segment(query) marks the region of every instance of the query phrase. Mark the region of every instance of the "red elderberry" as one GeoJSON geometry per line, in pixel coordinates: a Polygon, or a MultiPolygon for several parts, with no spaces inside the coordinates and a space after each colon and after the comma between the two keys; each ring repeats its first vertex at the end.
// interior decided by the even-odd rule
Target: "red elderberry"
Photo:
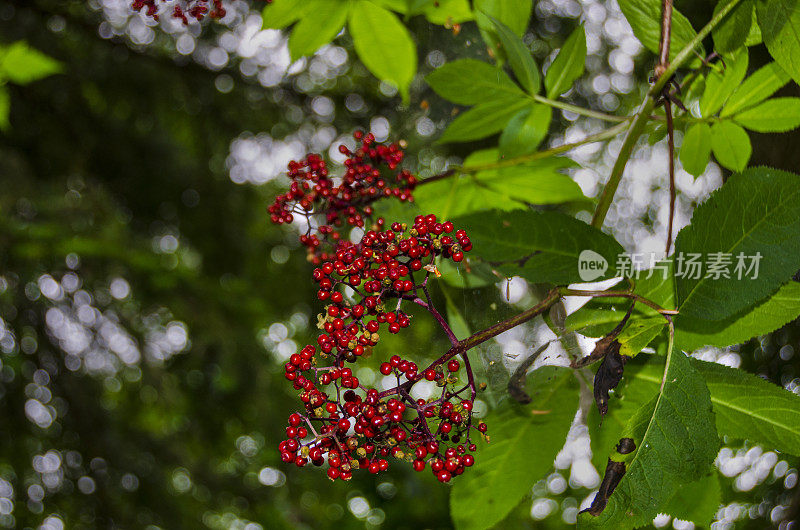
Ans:
{"type": "MultiPolygon", "coordinates": [[[[319,334],[315,345],[307,345],[285,364],[285,376],[299,394],[303,409],[288,417],[287,438],[277,446],[282,460],[303,467],[310,462],[316,466],[328,464],[327,476],[333,480],[350,480],[355,469],[365,469],[374,475],[389,468],[388,456],[411,461],[416,472],[429,467],[438,480],[447,482],[473,465],[476,445],[471,440],[472,434],[486,432],[485,424],[472,425],[474,385],[457,384],[458,360],[450,359],[446,366],[451,375],[445,377],[438,363],[446,362],[446,358],[421,371],[415,362],[395,354],[380,364],[379,370],[384,376],[397,378],[397,387],[382,392],[363,386],[349,366],[378,344],[382,328],[396,333],[411,324],[411,317],[401,309],[403,302],[422,302],[416,292],[424,290],[436,258],[454,260],[472,247],[462,229],[455,234],[452,223],[439,223],[434,215],[416,217],[412,226],[395,222],[387,229],[368,230],[357,244],[342,240],[311,274],[319,289],[317,297],[328,304],[318,318],[319,334]],[[424,379],[438,382],[442,395],[428,401],[411,399],[410,392],[413,385],[424,379]]],[[[324,169],[321,159],[313,158],[311,170],[321,175],[324,169]]],[[[373,142],[367,135],[362,145],[366,148],[373,142]]]]}
{"type": "MultiPolygon", "coordinates": [[[[309,153],[304,160],[289,162],[287,175],[291,181],[288,191],[278,196],[268,210],[272,222],[278,224],[291,223],[297,215],[307,220],[308,229],[300,238],[300,242],[307,248],[309,260],[316,265],[331,259],[340,246],[349,244],[341,231],[343,227],[354,227],[365,228],[373,213],[372,203],[383,198],[395,198],[401,201],[413,201],[412,192],[417,183],[416,177],[406,170],[398,169],[404,157],[404,151],[398,143],[386,145],[376,144],[374,135],[357,132],[353,136],[360,144],[356,150],[352,151],[344,145],[339,145],[339,151],[348,157],[344,162],[344,173],[338,181],[329,174],[326,162],[318,155],[309,153]]],[[[356,273],[347,278],[348,283],[355,287],[361,285],[366,278],[356,273]]],[[[383,219],[376,219],[376,228],[383,229],[383,219]]]]}
{"type": "Polygon", "coordinates": [[[158,3],[165,4],[172,4],[172,9],[171,16],[182,21],[184,25],[188,25],[190,17],[200,22],[207,16],[213,19],[221,19],[226,15],[226,11],[222,4],[222,0],[131,0],[131,8],[135,11],[140,12],[144,11],[145,15],[159,21],[159,10],[158,3]]]}

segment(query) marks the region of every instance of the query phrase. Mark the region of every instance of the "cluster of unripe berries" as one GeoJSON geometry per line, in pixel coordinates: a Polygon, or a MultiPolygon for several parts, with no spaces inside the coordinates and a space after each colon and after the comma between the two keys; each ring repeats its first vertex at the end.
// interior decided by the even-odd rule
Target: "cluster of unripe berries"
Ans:
{"type": "Polygon", "coordinates": [[[376,144],[374,136],[357,131],[353,137],[361,144],[354,152],[344,145],[339,145],[339,151],[348,157],[344,162],[345,172],[340,178],[330,176],[326,163],[319,155],[311,154],[301,161],[289,162],[287,174],[291,181],[290,189],[285,193],[277,196],[274,202],[268,209],[272,222],[278,224],[291,223],[298,214],[308,221],[308,231],[300,237],[300,241],[308,250],[309,258],[315,265],[330,259],[332,250],[344,239],[340,230],[346,226],[363,228],[367,225],[365,219],[373,215],[372,203],[379,199],[392,197],[404,202],[413,200],[412,192],[418,180],[408,170],[397,170],[404,157],[403,149],[396,143],[388,145],[376,144]],[[314,233],[312,225],[315,221],[318,225],[314,233]]]}
{"type": "MultiPolygon", "coordinates": [[[[184,25],[188,25],[190,17],[201,22],[207,15],[213,19],[218,19],[222,18],[226,15],[226,11],[222,4],[222,0],[185,0],[184,2],[176,1],[173,6],[171,16],[182,21],[184,25]]],[[[165,3],[171,0],[132,0],[131,7],[133,10],[139,12],[144,11],[145,14],[155,20],[159,20],[159,11],[158,2],[165,3]]]]}
{"type": "Polygon", "coordinates": [[[327,474],[332,479],[350,479],[355,468],[377,473],[388,468],[388,457],[408,460],[418,472],[429,467],[438,480],[445,482],[462,473],[475,462],[471,452],[477,449],[472,437],[486,433],[486,424],[473,422],[474,385],[470,374],[468,383],[457,384],[462,365],[457,359],[444,357],[422,370],[413,361],[394,355],[379,366],[382,375],[395,378],[397,387],[382,391],[365,388],[347,365],[370,353],[379,340],[379,332],[383,327],[393,334],[410,325],[411,317],[401,309],[403,302],[422,302],[416,293],[423,290],[438,258],[460,261],[472,245],[466,233],[449,222],[439,223],[434,215],[418,216],[412,226],[395,223],[385,230],[368,230],[357,244],[341,241],[330,258],[312,272],[319,289],[316,297],[329,303],[319,319],[320,334],[315,345],[306,346],[285,364],[285,376],[298,392],[304,409],[289,416],[286,439],[278,445],[282,460],[299,466],[328,464],[327,474]],[[410,394],[412,386],[420,381],[434,382],[440,391],[430,400],[413,399],[410,394]]]}

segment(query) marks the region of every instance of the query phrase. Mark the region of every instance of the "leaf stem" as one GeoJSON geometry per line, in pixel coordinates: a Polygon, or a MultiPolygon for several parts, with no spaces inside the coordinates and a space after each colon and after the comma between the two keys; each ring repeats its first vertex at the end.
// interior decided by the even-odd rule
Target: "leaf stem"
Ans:
{"type": "Polygon", "coordinates": [[[556,100],[554,100],[538,95],[531,95],[530,97],[536,102],[580,115],[605,121],[612,122],[624,122],[629,120],[629,117],[610,114],[585,108],[556,100]]]}

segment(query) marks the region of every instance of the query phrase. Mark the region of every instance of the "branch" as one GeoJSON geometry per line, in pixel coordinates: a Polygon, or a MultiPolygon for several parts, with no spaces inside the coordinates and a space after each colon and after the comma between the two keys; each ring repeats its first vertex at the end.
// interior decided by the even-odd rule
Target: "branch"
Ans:
{"type": "Polygon", "coordinates": [[[598,229],[602,226],[619,184],[626,165],[640,136],[643,132],[648,118],[655,106],[655,101],[661,94],[667,83],[681,66],[693,55],[694,51],[700,44],[727,16],[742,0],[730,0],[709,22],[675,57],[668,67],[663,70],[648,92],[642,104],[629,129],[609,178],[599,199],[591,224],[598,229]]]}

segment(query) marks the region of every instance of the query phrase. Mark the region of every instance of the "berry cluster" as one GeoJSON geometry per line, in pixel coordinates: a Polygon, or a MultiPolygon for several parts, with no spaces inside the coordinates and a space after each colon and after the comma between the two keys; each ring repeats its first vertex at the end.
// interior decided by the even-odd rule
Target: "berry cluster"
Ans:
{"type": "MultiPolygon", "coordinates": [[[[190,17],[199,21],[204,19],[207,15],[214,19],[218,19],[222,18],[226,15],[226,11],[222,4],[222,0],[186,0],[183,2],[179,1],[175,2],[172,11],[171,16],[182,21],[184,25],[188,25],[190,17]]],[[[131,7],[134,11],[140,12],[144,10],[145,14],[155,20],[159,20],[159,9],[157,3],[159,0],[132,0],[131,7]]],[[[170,0],[160,0],[163,3],[170,0]]]]}
{"type": "Polygon", "coordinates": [[[370,354],[378,341],[381,327],[394,334],[410,325],[411,317],[401,309],[404,300],[424,307],[445,327],[445,322],[432,305],[427,289],[428,277],[436,271],[434,261],[437,257],[458,262],[472,247],[469,236],[449,222],[441,223],[432,215],[417,217],[412,227],[395,222],[389,229],[367,231],[359,243],[340,242],[332,256],[312,272],[319,287],[317,298],[330,303],[319,317],[320,334],[316,345],[307,345],[285,364],[285,376],[300,393],[304,411],[289,415],[286,439],[278,445],[282,460],[302,467],[309,463],[320,466],[327,460],[329,478],[349,480],[355,468],[377,473],[388,468],[387,456],[410,461],[416,471],[423,471],[428,465],[439,481],[447,482],[473,465],[476,447],[471,438],[475,430],[481,436],[487,431],[484,423],[473,424],[473,406],[476,390],[467,356],[462,356],[467,382],[459,384],[461,362],[448,353],[422,371],[413,361],[394,355],[380,365],[380,373],[396,380],[396,387],[381,392],[364,387],[348,364],[370,354]],[[423,380],[435,383],[442,391],[429,400],[413,399],[410,393],[414,384],[423,380]]]}
{"type": "Polygon", "coordinates": [[[408,170],[397,170],[405,155],[399,144],[382,145],[375,143],[374,135],[356,132],[353,137],[361,143],[358,149],[351,151],[344,145],[339,145],[339,151],[348,157],[344,162],[345,171],[341,178],[335,180],[329,174],[326,163],[319,155],[309,154],[305,160],[289,162],[288,176],[291,180],[290,188],[286,193],[279,195],[268,209],[272,222],[278,224],[291,223],[297,214],[306,218],[308,229],[300,238],[301,243],[307,247],[310,261],[316,265],[330,259],[343,238],[340,229],[345,226],[365,228],[365,217],[371,217],[373,213],[372,203],[380,198],[393,197],[403,201],[413,201],[412,191],[418,181],[408,170]],[[312,231],[312,219],[316,216],[319,222],[316,232],[312,231]]]}

